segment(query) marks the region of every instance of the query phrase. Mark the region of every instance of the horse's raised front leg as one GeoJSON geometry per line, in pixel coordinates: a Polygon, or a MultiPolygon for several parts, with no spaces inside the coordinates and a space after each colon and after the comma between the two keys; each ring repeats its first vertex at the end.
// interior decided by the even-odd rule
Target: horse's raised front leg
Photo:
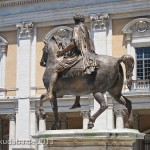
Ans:
{"type": "Polygon", "coordinates": [[[44,110],[43,105],[43,101],[42,101],[46,94],[47,93],[45,93],[41,95],[40,100],[40,109],[39,107],[40,114],[43,119],[46,119],[47,116],[44,110]]]}
{"type": "Polygon", "coordinates": [[[80,96],[76,96],[75,102],[72,106],[72,107],[69,108],[71,109],[80,108],[81,107],[80,102],[80,96]]]}
{"type": "Polygon", "coordinates": [[[56,93],[54,93],[50,101],[53,111],[55,120],[51,128],[53,130],[60,129],[60,125],[59,121],[58,110],[57,100],[56,93]]]}
{"type": "Polygon", "coordinates": [[[105,111],[108,107],[107,103],[103,94],[101,93],[93,93],[93,95],[96,101],[100,104],[100,108],[99,109],[94,115],[90,117],[88,125],[88,128],[90,128],[94,127],[94,123],[98,116],[105,111]]]}

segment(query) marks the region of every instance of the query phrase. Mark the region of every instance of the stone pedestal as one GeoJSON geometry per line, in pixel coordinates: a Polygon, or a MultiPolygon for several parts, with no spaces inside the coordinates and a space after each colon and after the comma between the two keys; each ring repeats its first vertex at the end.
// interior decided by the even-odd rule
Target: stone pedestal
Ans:
{"type": "Polygon", "coordinates": [[[43,141],[44,146],[43,149],[39,149],[42,150],[47,150],[51,149],[56,150],[92,150],[121,150],[132,150],[133,148],[133,144],[136,140],[137,139],[144,139],[144,134],[138,132],[138,130],[128,129],[123,129],[103,130],[95,130],[91,129],[85,130],[80,129],[76,130],[59,130],[53,131],[55,130],[49,130],[41,132],[39,132],[35,135],[31,136],[38,141],[43,141]]]}

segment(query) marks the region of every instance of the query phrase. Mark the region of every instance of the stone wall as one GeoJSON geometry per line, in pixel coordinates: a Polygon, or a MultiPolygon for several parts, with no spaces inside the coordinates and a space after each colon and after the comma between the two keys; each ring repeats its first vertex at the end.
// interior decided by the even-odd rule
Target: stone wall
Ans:
{"type": "MultiPolygon", "coordinates": [[[[8,89],[15,89],[16,87],[16,69],[17,53],[17,32],[15,31],[8,31],[6,32],[1,32],[1,36],[5,38],[8,42],[8,49],[6,59],[6,65],[5,72],[6,70],[5,76],[6,74],[5,79],[5,88],[8,89]]],[[[8,91],[7,96],[15,96],[16,94],[16,93],[12,91],[13,92],[9,92],[8,91]]]]}

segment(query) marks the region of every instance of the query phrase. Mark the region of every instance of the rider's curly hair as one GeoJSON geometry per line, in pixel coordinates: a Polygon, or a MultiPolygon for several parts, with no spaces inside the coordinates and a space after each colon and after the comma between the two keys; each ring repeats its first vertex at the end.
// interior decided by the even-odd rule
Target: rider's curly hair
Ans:
{"type": "Polygon", "coordinates": [[[84,23],[85,19],[84,15],[80,14],[77,14],[73,16],[74,21],[77,23],[81,22],[84,23]]]}

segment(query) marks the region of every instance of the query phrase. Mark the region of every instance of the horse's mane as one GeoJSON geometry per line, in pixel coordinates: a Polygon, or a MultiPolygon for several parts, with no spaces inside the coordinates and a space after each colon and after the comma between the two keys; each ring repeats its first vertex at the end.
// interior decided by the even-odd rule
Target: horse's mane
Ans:
{"type": "Polygon", "coordinates": [[[54,40],[59,48],[61,47],[62,49],[66,47],[67,45],[67,44],[64,39],[59,36],[55,35],[57,36],[53,36],[52,39],[53,40],[54,40]]]}

